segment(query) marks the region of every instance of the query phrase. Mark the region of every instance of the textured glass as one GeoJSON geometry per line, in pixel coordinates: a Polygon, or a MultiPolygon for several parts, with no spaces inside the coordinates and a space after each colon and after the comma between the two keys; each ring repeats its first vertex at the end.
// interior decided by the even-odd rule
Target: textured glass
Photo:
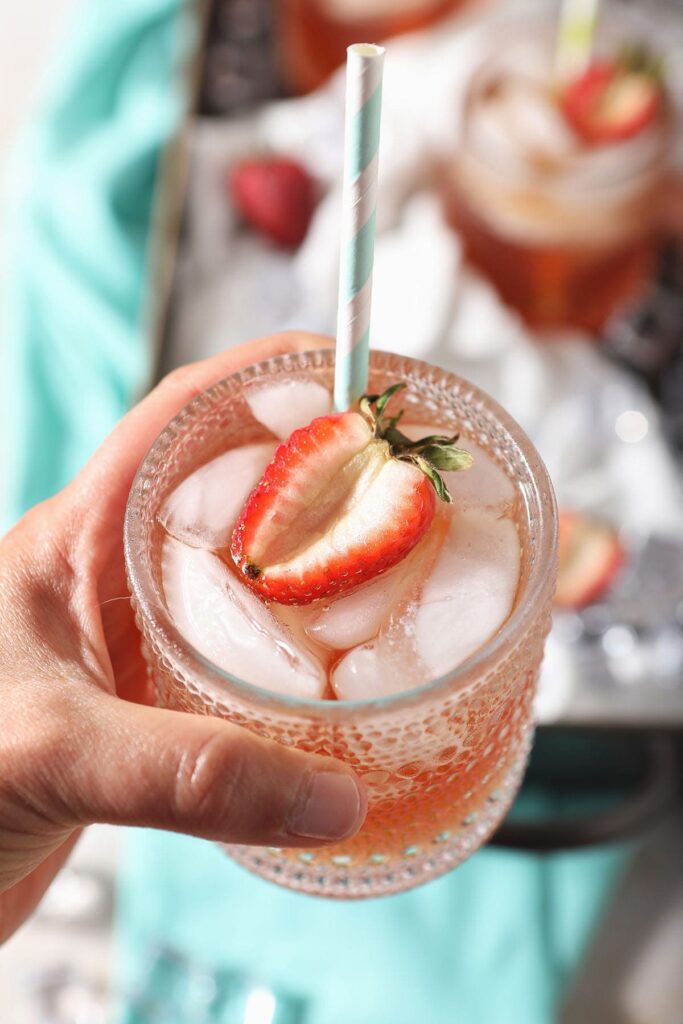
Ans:
{"type": "Polygon", "coordinates": [[[486,448],[515,484],[517,498],[515,513],[522,554],[522,573],[514,612],[496,636],[453,672],[421,688],[378,700],[348,702],[299,700],[280,696],[233,678],[203,659],[178,633],[166,609],[160,579],[159,553],[163,532],[156,518],[162,501],[189,472],[232,444],[248,441],[251,417],[242,388],[265,378],[314,379],[332,388],[334,354],[329,351],[280,357],[246,369],[209,389],[184,409],[162,433],[143,462],[131,492],[126,519],[125,540],[129,582],[158,703],[168,708],[221,716],[272,740],[345,760],[363,777],[369,793],[369,815],[360,835],[336,846],[310,851],[230,846],[230,855],[248,869],[290,888],[331,897],[362,897],[401,891],[442,874],[476,851],[503,819],[522,777],[532,735],[532,705],[550,614],[555,578],[556,520],[552,487],[538,455],[516,423],[487,396],[454,375],[418,361],[379,352],[371,354],[370,389],[379,392],[398,380],[407,383],[404,404],[419,411],[419,420],[454,431],[486,448]]]}

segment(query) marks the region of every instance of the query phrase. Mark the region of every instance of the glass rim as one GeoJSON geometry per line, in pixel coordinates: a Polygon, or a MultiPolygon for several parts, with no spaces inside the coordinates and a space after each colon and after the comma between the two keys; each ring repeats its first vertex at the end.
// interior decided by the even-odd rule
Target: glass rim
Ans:
{"type": "Polygon", "coordinates": [[[421,360],[377,349],[370,351],[370,367],[379,371],[383,369],[401,379],[401,371],[386,365],[388,359],[396,359],[416,373],[437,371],[470,396],[473,404],[481,404],[506,431],[522,455],[536,499],[539,515],[536,550],[537,556],[511,613],[501,628],[469,657],[447,672],[419,686],[385,696],[346,701],[293,697],[247,681],[226,671],[199,652],[176,627],[149,569],[145,573],[135,562],[136,536],[142,528],[132,507],[141,496],[149,463],[177,437],[182,423],[187,417],[221,396],[225,397],[225,386],[246,376],[250,382],[278,368],[305,370],[309,367],[334,369],[334,349],[319,349],[276,356],[245,367],[216,382],[183,406],[157,436],[138,467],[127,501],[124,522],[124,553],[128,584],[140,615],[150,624],[154,636],[163,640],[164,653],[173,650],[173,662],[191,674],[197,662],[212,675],[216,686],[235,691],[243,698],[290,714],[295,713],[343,719],[358,712],[392,712],[429,698],[442,690],[464,689],[469,676],[475,682],[486,674],[481,669],[503,657],[508,641],[525,634],[552,593],[558,533],[557,507],[553,487],[546,467],[528,436],[512,417],[488,394],[457,374],[421,360]]]}

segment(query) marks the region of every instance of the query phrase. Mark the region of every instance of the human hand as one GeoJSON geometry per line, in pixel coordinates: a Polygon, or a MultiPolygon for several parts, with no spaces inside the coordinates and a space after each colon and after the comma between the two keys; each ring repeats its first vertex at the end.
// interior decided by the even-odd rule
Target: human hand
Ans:
{"type": "Polygon", "coordinates": [[[123,419],[80,474],[62,493],[32,509],[0,543],[0,698],[3,716],[0,737],[0,943],[28,916],[67,857],[82,826],[95,821],[169,829],[225,842],[305,847],[343,839],[357,831],[365,815],[366,799],[350,767],[277,745],[221,720],[151,707],[139,637],[128,598],[122,544],[123,519],[127,496],[137,467],[157,434],[179,409],[209,385],[240,368],[273,355],[324,346],[325,339],[299,332],[266,338],[173,373],[123,419]]]}

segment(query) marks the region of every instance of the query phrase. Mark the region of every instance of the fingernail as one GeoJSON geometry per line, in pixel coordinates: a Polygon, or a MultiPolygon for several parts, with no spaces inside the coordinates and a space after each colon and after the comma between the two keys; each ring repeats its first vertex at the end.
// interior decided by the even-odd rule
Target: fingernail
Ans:
{"type": "Polygon", "coordinates": [[[291,835],[322,840],[342,840],[355,833],[365,816],[366,804],[365,798],[353,777],[340,772],[319,772],[314,774],[310,780],[302,802],[297,808],[289,821],[287,830],[291,835]]]}

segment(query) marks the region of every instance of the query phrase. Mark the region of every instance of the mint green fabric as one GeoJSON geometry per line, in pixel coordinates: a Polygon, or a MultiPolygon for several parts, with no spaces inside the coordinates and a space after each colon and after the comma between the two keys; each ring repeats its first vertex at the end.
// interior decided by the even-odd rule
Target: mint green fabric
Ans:
{"type": "MultiPolygon", "coordinates": [[[[144,320],[147,283],[147,251],[160,152],[178,121],[183,102],[178,70],[195,28],[180,0],[87,0],[74,17],[40,105],[14,161],[9,202],[5,204],[7,281],[3,301],[5,361],[2,373],[5,457],[2,520],[7,526],[26,508],[64,485],[148,382],[150,360],[144,320]]],[[[311,1024],[551,1024],[558,993],[581,952],[624,854],[616,849],[542,858],[485,850],[452,875],[408,895],[366,903],[343,905],[293,896],[236,869],[211,843],[137,831],[130,834],[121,878],[118,929],[122,991],[131,991],[149,943],[168,942],[213,965],[247,966],[312,998],[311,1024]]]]}
{"type": "MultiPolygon", "coordinates": [[[[624,856],[622,850],[609,848],[547,857],[485,849],[448,876],[412,892],[380,900],[340,903],[292,894],[250,875],[235,865],[212,843],[139,831],[129,839],[120,892],[120,952],[123,976],[133,988],[148,955],[160,944],[170,944],[198,962],[214,968],[241,967],[254,971],[270,986],[306,996],[310,1001],[307,1024],[551,1024],[565,983],[575,965],[624,856]]],[[[124,1015],[121,1021],[131,1024],[138,1018],[124,1015]]]]}
{"type": "Polygon", "coordinates": [[[144,331],[146,260],[154,188],[161,150],[177,123],[184,99],[176,71],[192,38],[193,24],[177,0],[88,0],[80,6],[66,32],[57,64],[47,76],[36,114],[12,161],[5,215],[7,238],[3,330],[5,343],[2,403],[5,483],[1,522],[6,527],[26,508],[63,486],[148,383],[149,360],[144,331]]]}

